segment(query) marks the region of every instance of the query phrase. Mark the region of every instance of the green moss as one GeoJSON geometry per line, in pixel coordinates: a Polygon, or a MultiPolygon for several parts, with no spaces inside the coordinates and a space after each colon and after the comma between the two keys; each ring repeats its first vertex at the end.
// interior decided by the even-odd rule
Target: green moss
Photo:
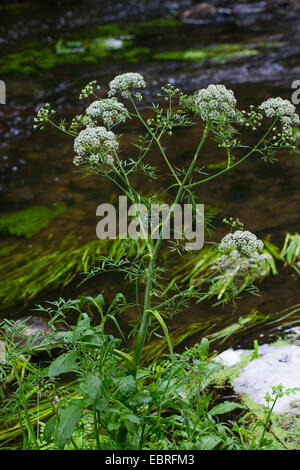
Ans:
{"type": "Polygon", "coordinates": [[[255,49],[249,48],[243,45],[237,44],[223,44],[219,45],[207,46],[200,49],[181,50],[173,51],[166,51],[154,54],[154,59],[173,60],[198,61],[202,61],[211,60],[215,62],[220,62],[229,61],[241,57],[246,57],[259,54],[259,51],[255,49]]]}
{"type": "Polygon", "coordinates": [[[21,211],[14,212],[1,215],[0,220],[0,232],[8,233],[17,236],[22,236],[26,238],[29,238],[38,233],[44,228],[48,226],[53,219],[60,215],[64,211],[64,207],[59,205],[51,208],[44,206],[33,206],[21,211]]]}

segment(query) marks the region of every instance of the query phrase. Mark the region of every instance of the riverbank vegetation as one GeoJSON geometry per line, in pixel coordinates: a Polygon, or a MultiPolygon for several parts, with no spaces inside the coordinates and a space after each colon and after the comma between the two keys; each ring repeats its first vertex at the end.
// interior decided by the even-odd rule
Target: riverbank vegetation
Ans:
{"type": "MultiPolygon", "coordinates": [[[[274,316],[256,311],[221,329],[203,321],[172,330],[169,323],[175,315],[184,315],[189,305],[212,300],[216,306],[231,305],[235,313],[241,297],[246,294],[258,294],[258,282],[268,276],[277,274],[278,263],[299,274],[299,234],[287,234],[282,250],[267,239],[263,242],[247,229],[247,221],[230,218],[223,219],[228,232],[219,243],[213,240],[197,253],[190,249],[191,238],[173,232],[171,241],[164,235],[178,203],[193,207],[193,225],[213,233],[213,219],[202,216],[197,188],[209,184],[250,159],[261,159],[267,166],[279,158],[282,150],[295,150],[294,128],[300,123],[293,104],[281,98],[269,98],[256,107],[240,110],[234,93],[222,85],[210,85],[189,95],[169,84],[163,85],[146,119],[138,106],[147,84],[140,73],[124,73],[110,81],[108,97],[100,96],[97,81],[91,81],[81,92],[83,113],[69,121],[55,119],[55,111],[48,104],[39,109],[34,123],[37,130],[50,125],[74,141],[74,166],[84,175],[110,181],[118,194],[125,195],[136,210],[133,220],[138,239],[94,241],[81,247],[79,239],[68,237],[56,251],[51,250],[42,256],[35,250],[26,258],[16,245],[11,251],[15,263],[3,266],[9,282],[1,294],[6,308],[16,305],[16,301],[29,302],[40,294],[67,285],[83,272],[86,283],[106,274],[119,275],[123,286],[131,285],[130,298],[120,282],[119,292],[108,301],[109,291],[70,300],[61,299],[37,306],[37,311],[48,319],[47,330],[28,334],[27,320],[2,320],[1,325],[6,354],[0,369],[2,381],[1,393],[3,401],[0,438],[5,447],[20,446],[24,449],[138,449],[225,450],[295,448],[298,421],[293,421],[283,436],[272,428],[273,407],[283,395],[299,392],[275,384],[272,394],[266,395],[266,404],[256,412],[232,391],[228,375],[219,380],[224,367],[212,359],[216,354],[212,346],[263,323],[296,325],[299,321],[299,305],[294,305],[274,316]],[[164,145],[165,139],[176,139],[178,130],[193,127],[198,131],[198,145],[187,149],[189,157],[180,168],[175,166],[164,145]],[[132,144],[132,158],[125,160],[122,154],[122,125],[135,119],[144,132],[132,144]],[[141,204],[148,209],[167,200],[172,200],[168,215],[154,223],[140,211],[141,204]],[[149,196],[133,184],[136,176],[161,182],[160,189],[149,196]],[[150,161],[153,147],[159,152],[164,171],[173,179],[172,184],[164,185],[164,173],[150,161]],[[205,152],[208,139],[213,143],[220,162],[210,167],[205,152]],[[183,348],[183,340],[200,331],[203,340],[189,348],[183,348]],[[125,329],[121,317],[128,311],[134,311],[134,319],[125,329]],[[16,272],[23,275],[15,284],[16,272]]],[[[13,216],[6,216],[6,227],[11,231],[13,216]]],[[[249,360],[257,358],[257,346],[254,341],[254,351],[249,360]]],[[[37,232],[46,224],[43,218],[37,232]]],[[[52,218],[60,214],[46,214],[52,218]]]]}

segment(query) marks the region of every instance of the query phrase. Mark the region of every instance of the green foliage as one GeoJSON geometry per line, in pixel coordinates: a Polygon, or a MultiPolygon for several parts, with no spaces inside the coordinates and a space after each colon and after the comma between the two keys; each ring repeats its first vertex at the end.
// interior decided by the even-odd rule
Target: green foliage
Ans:
{"type": "Polygon", "coordinates": [[[0,220],[0,232],[5,232],[17,236],[22,236],[26,238],[30,238],[38,233],[52,222],[52,220],[62,214],[65,209],[63,206],[59,205],[51,208],[44,206],[32,206],[26,209],[1,215],[0,220]]]}
{"type": "Polygon", "coordinates": [[[281,256],[285,261],[288,265],[292,266],[299,275],[300,273],[300,235],[297,233],[293,235],[291,234],[286,234],[284,245],[282,249],[281,256]]]}

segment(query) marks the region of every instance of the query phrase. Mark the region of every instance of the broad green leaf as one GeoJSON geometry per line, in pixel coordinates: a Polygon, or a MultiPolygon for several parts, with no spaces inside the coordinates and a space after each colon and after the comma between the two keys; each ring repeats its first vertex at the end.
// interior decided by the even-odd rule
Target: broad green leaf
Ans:
{"type": "Polygon", "coordinates": [[[225,402],[222,403],[212,408],[209,412],[211,415],[215,415],[224,414],[232,411],[238,408],[244,409],[245,407],[242,405],[238,403],[225,401],[225,402]]]}
{"type": "Polygon", "coordinates": [[[77,369],[77,365],[76,361],[78,357],[78,352],[74,350],[69,352],[61,354],[58,358],[57,358],[50,364],[49,371],[48,373],[49,377],[54,377],[59,375],[63,373],[69,372],[72,370],[77,369]]]}
{"type": "Polygon", "coordinates": [[[215,448],[221,441],[222,440],[218,437],[214,435],[212,436],[203,436],[199,442],[198,440],[197,450],[211,450],[215,448]]]}
{"type": "Polygon", "coordinates": [[[102,381],[100,378],[93,374],[89,372],[86,377],[85,382],[86,389],[89,396],[94,403],[101,394],[102,388],[102,381]]]}
{"type": "Polygon", "coordinates": [[[59,423],[56,440],[56,444],[59,449],[63,449],[67,440],[71,438],[81,417],[83,404],[80,403],[80,400],[77,399],[78,403],[71,402],[69,406],[61,411],[59,415],[59,423]]]}
{"type": "Polygon", "coordinates": [[[117,392],[117,396],[120,400],[128,398],[132,395],[133,395],[136,390],[136,382],[131,374],[128,376],[122,377],[117,380],[116,379],[117,388],[118,386],[117,392]]]}
{"type": "Polygon", "coordinates": [[[55,431],[57,422],[57,418],[56,416],[52,416],[47,422],[44,429],[43,436],[44,440],[49,444],[54,436],[55,431]]]}
{"type": "Polygon", "coordinates": [[[130,405],[133,406],[140,406],[145,405],[152,401],[152,397],[150,396],[150,392],[147,390],[143,390],[141,391],[136,393],[129,402],[130,405]]]}

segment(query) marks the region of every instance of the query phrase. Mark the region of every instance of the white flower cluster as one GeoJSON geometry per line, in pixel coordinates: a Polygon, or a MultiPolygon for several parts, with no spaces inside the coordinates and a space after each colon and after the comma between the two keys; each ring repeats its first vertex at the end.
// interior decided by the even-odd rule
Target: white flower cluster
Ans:
{"type": "Polygon", "coordinates": [[[49,103],[46,104],[40,108],[35,118],[34,119],[34,126],[33,124],[34,129],[40,128],[42,130],[49,119],[51,115],[55,114],[55,112],[51,107],[49,103]]]}
{"type": "Polygon", "coordinates": [[[296,112],[295,106],[288,100],[278,97],[276,98],[271,98],[263,102],[259,107],[260,110],[264,112],[266,116],[272,118],[278,117],[283,127],[283,133],[290,134],[292,130],[292,127],[298,125],[300,121],[299,116],[296,112]]]}
{"type": "Polygon", "coordinates": [[[110,153],[110,152],[118,149],[118,143],[115,134],[103,127],[88,127],[81,131],[74,141],[74,150],[77,154],[73,161],[77,166],[83,163],[87,160],[92,164],[98,164],[103,163],[110,164],[113,162],[113,158],[110,153]]]}
{"type": "Polygon", "coordinates": [[[261,240],[257,239],[256,235],[248,231],[237,230],[236,232],[228,234],[222,239],[218,247],[219,251],[225,254],[219,258],[218,263],[220,264],[237,264],[241,270],[247,270],[255,265],[259,265],[265,261],[266,257],[265,255],[260,253],[264,246],[261,240]]]}
{"type": "MultiPolygon", "coordinates": [[[[103,165],[103,164],[111,166],[114,162],[114,158],[112,155],[108,154],[102,156],[99,154],[92,154],[87,158],[87,162],[92,165],[103,165]]],[[[84,163],[85,163],[85,159],[82,157],[78,155],[76,155],[73,160],[74,165],[79,166],[84,163]]]]}
{"type": "Polygon", "coordinates": [[[97,86],[97,81],[96,80],[89,82],[81,91],[79,98],[80,100],[86,98],[91,95],[94,91],[96,89],[100,89],[100,86],[97,86]]]}
{"type": "Polygon", "coordinates": [[[88,127],[81,131],[75,139],[74,144],[74,149],[77,154],[81,156],[85,156],[92,153],[100,151],[102,149],[104,154],[108,150],[118,149],[118,143],[115,134],[104,127],[88,127]]]}
{"type": "MultiPolygon", "coordinates": [[[[110,92],[109,90],[108,96],[111,97],[119,93],[120,93],[123,98],[130,98],[133,89],[145,88],[146,84],[142,75],[138,73],[128,72],[130,73],[125,73],[121,75],[116,76],[109,84],[110,92]]],[[[136,93],[134,96],[138,99],[141,99],[142,97],[140,93],[136,93]]]]}
{"type": "Polygon", "coordinates": [[[94,119],[101,119],[107,127],[112,127],[121,123],[125,121],[129,115],[127,110],[122,103],[118,102],[116,98],[110,99],[104,99],[97,101],[95,101],[87,108],[86,113],[89,116],[94,119]]]}
{"type": "Polygon", "coordinates": [[[237,114],[236,106],[237,102],[232,90],[228,90],[224,85],[215,85],[211,84],[205,89],[201,89],[193,95],[192,105],[199,109],[194,110],[196,114],[200,114],[201,118],[206,121],[209,120],[217,120],[223,116],[230,119],[235,119],[237,114]]]}

